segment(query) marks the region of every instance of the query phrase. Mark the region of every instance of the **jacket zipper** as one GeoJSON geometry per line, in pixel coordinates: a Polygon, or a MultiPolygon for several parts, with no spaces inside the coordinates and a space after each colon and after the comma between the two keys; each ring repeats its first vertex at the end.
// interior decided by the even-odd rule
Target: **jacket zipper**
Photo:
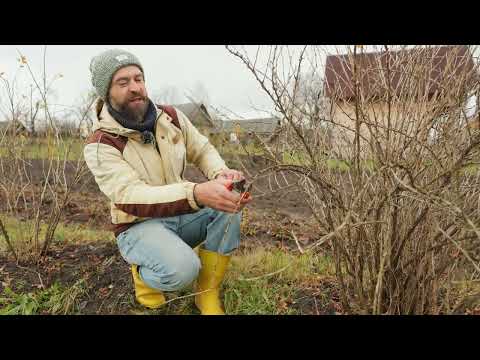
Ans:
{"type": "Polygon", "coordinates": [[[154,133],[153,140],[154,144],[153,144],[160,157],[161,158],[162,158],[158,145],[158,143],[156,137],[157,129],[157,125],[158,115],[155,120],[154,127],[154,133]]]}
{"type": "MultiPolygon", "coordinates": [[[[157,140],[156,139],[156,132],[158,116],[155,120],[155,124],[154,127],[155,131],[154,140],[154,146],[163,162],[163,159],[159,149],[157,140]]],[[[184,159],[183,169],[181,174],[180,177],[183,178],[185,170],[185,166],[186,160],[184,159]]],[[[166,179],[164,175],[165,182],[166,184],[166,179]]],[[[162,165],[163,167],[163,164],[162,165]]]]}
{"type": "Polygon", "coordinates": [[[158,145],[158,144],[155,138],[154,139],[154,143],[153,145],[161,158],[162,158],[158,145]]]}
{"type": "Polygon", "coordinates": [[[154,127],[154,133],[153,140],[154,144],[153,145],[159,155],[162,162],[163,174],[164,183],[167,184],[166,175],[165,177],[165,172],[162,155],[161,154],[156,137],[157,129],[157,124],[158,116],[155,120],[154,127]]]}

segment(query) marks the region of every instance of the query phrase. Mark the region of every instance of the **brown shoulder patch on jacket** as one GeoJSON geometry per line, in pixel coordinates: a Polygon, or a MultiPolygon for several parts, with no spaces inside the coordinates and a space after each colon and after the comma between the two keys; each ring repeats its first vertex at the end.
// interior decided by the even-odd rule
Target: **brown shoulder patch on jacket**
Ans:
{"type": "Polygon", "coordinates": [[[97,130],[86,139],[85,144],[86,145],[94,143],[100,143],[112,146],[118,150],[122,153],[126,145],[128,138],[123,136],[113,134],[99,130],[97,130]]]}
{"type": "Polygon", "coordinates": [[[126,213],[139,217],[170,217],[197,212],[189,205],[188,200],[184,199],[176,201],[167,203],[147,204],[114,204],[117,208],[126,213]]]}
{"type": "Polygon", "coordinates": [[[178,119],[178,115],[174,107],[173,106],[163,105],[157,105],[158,107],[166,113],[172,118],[172,122],[175,126],[181,130],[181,127],[178,119]]]}

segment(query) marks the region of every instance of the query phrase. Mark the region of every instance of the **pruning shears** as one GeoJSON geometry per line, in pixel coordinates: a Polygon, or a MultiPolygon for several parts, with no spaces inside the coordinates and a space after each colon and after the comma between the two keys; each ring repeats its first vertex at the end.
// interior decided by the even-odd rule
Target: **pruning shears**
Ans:
{"type": "Polygon", "coordinates": [[[242,180],[238,181],[234,181],[226,188],[230,191],[235,191],[241,194],[243,199],[244,198],[248,198],[250,195],[250,190],[252,185],[251,183],[247,183],[246,178],[242,180]]]}
{"type": "MultiPolygon", "coordinates": [[[[240,193],[241,197],[241,199],[245,199],[250,197],[250,190],[252,186],[252,183],[247,183],[246,179],[245,179],[238,181],[234,181],[226,187],[229,191],[234,191],[240,193]]],[[[229,219],[226,225],[223,237],[222,238],[218,247],[220,250],[225,238],[225,237],[229,229],[232,219],[233,214],[229,214],[229,219]]],[[[215,264],[215,269],[218,264],[218,260],[219,258],[217,256],[217,260],[215,264]]]]}

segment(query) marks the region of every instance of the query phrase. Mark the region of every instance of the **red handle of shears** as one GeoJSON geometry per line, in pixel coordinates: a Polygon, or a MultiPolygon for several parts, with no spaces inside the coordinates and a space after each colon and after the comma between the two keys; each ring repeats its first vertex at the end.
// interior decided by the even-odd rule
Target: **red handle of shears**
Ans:
{"type": "MultiPolygon", "coordinates": [[[[246,199],[250,197],[250,193],[249,192],[245,192],[240,194],[242,195],[244,199],[246,199]]],[[[230,191],[233,191],[234,185],[234,183],[232,183],[225,187],[230,191]]]]}

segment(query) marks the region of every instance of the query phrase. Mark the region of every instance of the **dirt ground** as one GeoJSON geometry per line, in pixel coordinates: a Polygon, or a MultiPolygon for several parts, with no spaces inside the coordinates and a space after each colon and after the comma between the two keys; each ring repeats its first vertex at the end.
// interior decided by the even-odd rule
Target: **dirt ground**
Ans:
{"type": "MultiPolygon", "coordinates": [[[[125,314],[131,312],[135,306],[132,283],[129,267],[120,256],[114,242],[101,243],[97,242],[62,246],[54,245],[47,256],[41,263],[16,264],[0,257],[0,293],[4,286],[21,287],[21,293],[48,287],[57,280],[64,286],[72,286],[79,279],[85,279],[85,287],[80,304],[81,314],[125,314]]],[[[254,202],[248,207],[242,229],[244,234],[240,251],[249,251],[260,245],[264,247],[275,247],[298,251],[297,245],[292,239],[291,231],[293,230],[301,246],[306,246],[316,240],[318,234],[312,233],[306,225],[312,221],[310,211],[299,192],[294,190],[282,193],[273,193],[257,197],[259,192],[253,191],[254,202]]],[[[110,224],[109,201],[99,190],[92,176],[88,176],[85,182],[73,192],[70,203],[62,214],[61,223],[81,223],[93,228],[108,229],[110,224]]],[[[318,287],[303,287],[298,290],[298,302],[292,304],[300,313],[311,314],[328,314],[336,312],[336,302],[325,298],[325,294],[330,292],[331,283],[319,284],[323,290],[319,291],[318,287]]],[[[33,160],[32,165],[33,183],[40,187],[43,180],[42,162],[33,160]]],[[[188,167],[185,178],[198,182],[206,180],[198,169],[188,167]]],[[[249,164],[249,172],[254,174],[266,164],[259,159],[249,164]]],[[[27,213],[18,208],[18,216],[25,219],[32,218],[32,214],[27,213]]],[[[265,179],[258,182],[259,188],[267,188],[269,182],[265,179]]],[[[0,211],[5,210],[3,201],[0,201],[0,211]]]]}
{"type": "MultiPolygon", "coordinates": [[[[307,245],[311,241],[315,240],[316,234],[309,234],[306,224],[312,221],[310,208],[303,200],[302,193],[297,189],[291,187],[288,191],[266,192],[270,186],[268,179],[262,178],[255,182],[256,188],[251,192],[255,200],[247,207],[247,211],[249,233],[254,234],[252,241],[271,241],[271,236],[276,241],[282,241],[284,247],[286,238],[291,238],[291,234],[285,236],[281,235],[286,231],[286,225],[294,231],[301,244],[307,245]]],[[[109,201],[106,196],[101,193],[93,177],[89,173],[82,183],[77,185],[71,195],[68,205],[63,209],[60,221],[66,224],[73,223],[82,223],[91,227],[105,230],[110,228],[110,214],[109,201]]],[[[43,164],[41,160],[31,160],[31,176],[34,186],[42,186],[44,175],[43,164]]],[[[206,181],[206,179],[198,169],[188,166],[185,176],[188,180],[196,182],[206,181]]],[[[257,158],[247,164],[249,173],[255,174],[266,166],[265,161],[257,158]]],[[[24,220],[33,218],[33,211],[24,211],[23,202],[19,202],[16,217],[24,220]]],[[[52,199],[47,195],[44,202],[45,206],[41,210],[44,219],[49,212],[52,199]]],[[[0,212],[6,211],[6,203],[3,198],[4,194],[0,191],[0,212]]],[[[73,163],[68,163],[67,168],[67,177],[73,175],[73,163]]],[[[286,175],[289,181],[295,182],[295,177],[286,175]]],[[[27,195],[27,203],[31,202],[27,195]]]]}
{"type": "MultiPolygon", "coordinates": [[[[16,291],[26,293],[48,288],[56,282],[61,283],[65,287],[70,287],[78,284],[78,280],[82,278],[82,290],[76,300],[79,305],[78,312],[85,315],[112,314],[123,315],[142,313],[145,309],[134,301],[133,284],[129,268],[119,254],[116,245],[112,242],[72,245],[59,247],[55,246],[50,250],[48,256],[40,263],[33,262],[19,265],[11,261],[5,262],[1,258],[0,275],[0,294],[6,285],[16,291]]],[[[334,280],[326,279],[316,284],[300,286],[296,289],[295,302],[287,304],[299,313],[315,315],[334,314],[340,310],[334,280]]],[[[175,304],[171,303],[172,305],[165,309],[165,313],[173,313],[175,304]]],[[[179,296],[168,292],[166,300],[179,296]]]]}

